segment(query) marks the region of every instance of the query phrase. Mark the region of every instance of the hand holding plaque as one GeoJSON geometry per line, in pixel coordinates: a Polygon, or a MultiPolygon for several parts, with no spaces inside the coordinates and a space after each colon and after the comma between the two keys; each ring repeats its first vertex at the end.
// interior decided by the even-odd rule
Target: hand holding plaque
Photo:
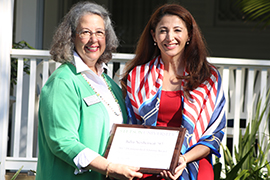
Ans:
{"type": "Polygon", "coordinates": [[[133,166],[140,167],[140,172],[150,174],[158,174],[164,170],[168,170],[173,173],[175,168],[177,165],[180,152],[184,138],[185,128],[165,127],[148,126],[140,125],[132,125],[116,124],[113,128],[111,137],[106,151],[105,156],[108,160],[114,163],[118,163],[133,166]]]}

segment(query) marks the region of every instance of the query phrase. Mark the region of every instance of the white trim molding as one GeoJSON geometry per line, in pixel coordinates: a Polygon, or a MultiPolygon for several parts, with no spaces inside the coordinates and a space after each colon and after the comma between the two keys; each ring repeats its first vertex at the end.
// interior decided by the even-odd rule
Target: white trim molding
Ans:
{"type": "Polygon", "coordinates": [[[1,161],[0,168],[0,179],[5,179],[5,171],[7,148],[8,135],[9,105],[9,98],[10,76],[10,53],[12,48],[13,16],[13,12],[14,0],[0,0],[0,23],[2,28],[0,28],[0,85],[1,83],[0,90],[1,97],[0,114],[0,163],[1,161]]]}

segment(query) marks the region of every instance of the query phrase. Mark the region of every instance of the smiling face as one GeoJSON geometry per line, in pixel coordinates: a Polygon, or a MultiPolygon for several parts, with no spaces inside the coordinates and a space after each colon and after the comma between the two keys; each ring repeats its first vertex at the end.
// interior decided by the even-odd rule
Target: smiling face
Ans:
{"type": "Polygon", "coordinates": [[[97,34],[94,32],[105,32],[105,28],[104,21],[99,15],[93,14],[86,14],[80,18],[80,20],[76,30],[77,32],[74,41],[75,49],[78,54],[88,67],[96,72],[95,67],[95,65],[100,56],[102,55],[105,50],[106,46],[106,37],[97,37],[97,34]],[[84,38],[80,37],[79,33],[82,32],[89,32],[90,30],[91,34],[89,38],[84,38]]]}
{"type": "Polygon", "coordinates": [[[186,43],[189,39],[188,32],[185,23],[182,19],[175,15],[165,15],[156,26],[155,32],[152,31],[152,36],[157,45],[160,50],[162,59],[164,60],[168,58],[180,58],[184,50],[186,43]]]}

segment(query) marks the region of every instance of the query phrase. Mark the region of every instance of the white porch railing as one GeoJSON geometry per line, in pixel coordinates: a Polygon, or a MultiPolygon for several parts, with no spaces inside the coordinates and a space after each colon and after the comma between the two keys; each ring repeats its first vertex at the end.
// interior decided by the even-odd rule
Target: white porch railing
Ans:
{"type": "MultiPolygon", "coordinates": [[[[18,58],[18,67],[17,84],[14,91],[15,101],[12,105],[13,109],[11,115],[6,121],[10,121],[10,127],[8,141],[8,155],[5,160],[5,170],[18,170],[22,165],[24,170],[36,170],[38,149],[37,146],[37,115],[39,94],[42,87],[50,75],[60,64],[50,60],[49,52],[44,50],[21,50],[13,49],[11,53],[11,57],[18,58]],[[30,71],[30,75],[23,74],[23,58],[29,58],[30,71]]],[[[227,102],[226,106],[227,110],[227,119],[233,120],[233,127],[228,127],[225,137],[232,138],[233,138],[233,146],[238,145],[240,122],[241,119],[250,120],[255,108],[254,104],[258,99],[259,95],[265,102],[266,93],[270,84],[269,79],[270,61],[262,60],[235,59],[229,58],[216,58],[212,57],[208,60],[218,68],[223,79],[223,86],[227,102]]],[[[106,72],[117,82],[119,82],[119,76],[123,71],[126,62],[133,58],[134,54],[124,54],[118,53],[113,55],[113,60],[109,62],[108,66],[111,71],[106,72]]],[[[261,126],[260,131],[264,132],[267,123],[265,119],[261,126]]],[[[227,138],[224,138],[222,144],[227,144],[227,138]]],[[[5,136],[6,134],[2,135],[0,131],[0,136],[5,136]]]]}

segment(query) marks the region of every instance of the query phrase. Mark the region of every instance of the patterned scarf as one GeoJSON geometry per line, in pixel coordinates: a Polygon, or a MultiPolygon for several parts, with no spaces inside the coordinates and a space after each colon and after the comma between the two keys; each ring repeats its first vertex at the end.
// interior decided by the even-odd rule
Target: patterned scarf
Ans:
{"type": "MultiPolygon", "coordinates": [[[[212,66],[212,74],[210,78],[192,91],[190,93],[193,101],[183,96],[181,97],[182,101],[182,123],[181,127],[185,127],[187,129],[184,142],[181,151],[183,155],[193,147],[200,144],[207,146],[212,150],[209,156],[211,161],[212,153],[220,157],[218,150],[222,139],[224,135],[224,129],[226,121],[224,109],[225,99],[221,83],[221,78],[219,72],[212,66]]],[[[127,93],[126,102],[130,123],[135,124],[142,124],[155,126],[157,121],[163,79],[164,65],[159,55],[158,57],[143,65],[135,67],[129,74],[127,81],[127,93]]],[[[196,180],[199,166],[199,161],[193,161],[195,162],[188,163],[186,168],[179,179],[190,180],[188,179],[196,180]]],[[[184,71],[184,75],[188,75],[188,72],[184,71]]],[[[184,80],[182,80],[182,88],[183,86],[184,80]]]]}

